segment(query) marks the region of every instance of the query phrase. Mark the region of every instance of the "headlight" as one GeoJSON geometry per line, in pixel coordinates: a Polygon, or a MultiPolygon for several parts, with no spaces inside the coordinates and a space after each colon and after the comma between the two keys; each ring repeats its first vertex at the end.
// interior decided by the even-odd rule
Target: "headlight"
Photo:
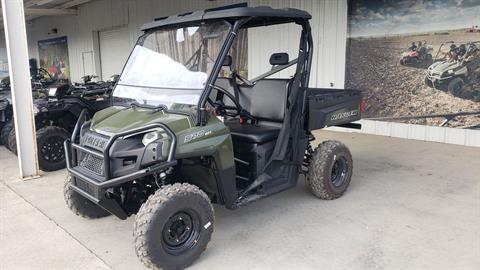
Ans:
{"type": "Polygon", "coordinates": [[[451,74],[455,72],[451,69],[446,72],[449,74],[451,74]]]}
{"type": "Polygon", "coordinates": [[[153,131],[145,134],[142,139],[142,143],[146,146],[151,143],[163,137],[159,131],[153,131]]]}
{"type": "Polygon", "coordinates": [[[34,115],[38,114],[39,112],[39,110],[37,106],[35,105],[33,105],[33,109],[34,115]]]}
{"type": "Polygon", "coordinates": [[[56,95],[57,88],[49,88],[48,95],[49,96],[53,97],[54,96],[56,95]]]}

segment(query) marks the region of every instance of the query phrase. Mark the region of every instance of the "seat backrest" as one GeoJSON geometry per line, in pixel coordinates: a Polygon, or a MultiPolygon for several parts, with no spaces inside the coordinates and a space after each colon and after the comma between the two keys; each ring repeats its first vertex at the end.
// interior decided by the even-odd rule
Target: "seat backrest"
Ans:
{"type": "MultiPolygon", "coordinates": [[[[282,123],[285,115],[287,94],[288,89],[291,79],[263,79],[256,82],[254,86],[240,86],[239,97],[240,105],[253,116],[259,120],[259,124],[264,123],[282,123]]],[[[230,79],[226,78],[218,78],[215,84],[225,89],[235,96],[233,86],[230,79]]],[[[227,97],[223,97],[223,100],[226,105],[233,105],[233,102],[227,97]]],[[[217,91],[212,91],[211,96],[211,100],[216,100],[217,91]]]]}
{"type": "Polygon", "coordinates": [[[249,112],[260,121],[275,122],[282,123],[285,115],[287,94],[289,83],[292,79],[261,79],[250,89],[251,93],[251,96],[249,112]]]}

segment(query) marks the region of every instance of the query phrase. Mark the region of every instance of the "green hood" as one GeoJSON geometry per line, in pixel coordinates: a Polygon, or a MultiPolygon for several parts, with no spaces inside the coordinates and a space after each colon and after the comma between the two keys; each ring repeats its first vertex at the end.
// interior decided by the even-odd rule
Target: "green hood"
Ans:
{"type": "Polygon", "coordinates": [[[133,129],[156,123],[162,123],[167,125],[172,131],[176,133],[194,126],[188,116],[181,115],[177,114],[165,113],[161,111],[157,112],[148,109],[134,108],[129,108],[113,106],[96,113],[92,119],[91,130],[98,133],[108,135],[116,134],[133,129]]]}

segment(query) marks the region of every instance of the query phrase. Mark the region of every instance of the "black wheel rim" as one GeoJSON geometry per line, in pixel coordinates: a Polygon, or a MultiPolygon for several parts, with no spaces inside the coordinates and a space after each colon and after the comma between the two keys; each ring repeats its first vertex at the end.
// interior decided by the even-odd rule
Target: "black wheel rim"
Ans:
{"type": "Polygon", "coordinates": [[[63,143],[63,138],[57,137],[50,137],[45,140],[45,141],[41,146],[40,150],[42,158],[46,161],[55,163],[56,162],[60,162],[64,160],[65,156],[64,148],[63,143]]]}
{"type": "Polygon", "coordinates": [[[343,157],[338,157],[334,162],[331,173],[331,181],[335,187],[339,187],[342,186],[345,181],[347,177],[349,168],[347,160],[343,157]]]}
{"type": "Polygon", "coordinates": [[[462,88],[462,84],[460,83],[456,83],[453,88],[455,94],[459,93],[462,88]]]}
{"type": "Polygon", "coordinates": [[[190,209],[185,209],[178,212],[171,216],[165,224],[163,228],[162,235],[165,250],[169,253],[173,255],[178,255],[183,253],[195,246],[198,240],[200,233],[200,220],[197,213],[190,209]]]}

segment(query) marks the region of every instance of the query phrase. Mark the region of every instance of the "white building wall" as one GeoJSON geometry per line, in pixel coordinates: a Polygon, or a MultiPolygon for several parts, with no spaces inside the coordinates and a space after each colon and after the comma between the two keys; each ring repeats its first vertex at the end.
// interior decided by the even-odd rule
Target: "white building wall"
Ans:
{"type": "MultiPolygon", "coordinates": [[[[225,0],[210,1],[202,0],[182,0],[178,1],[162,0],[98,0],[79,6],[78,16],[62,17],[43,17],[30,22],[27,27],[28,32],[30,56],[38,59],[37,41],[60,36],[67,36],[68,40],[71,77],[73,81],[79,81],[84,74],[82,54],[93,52],[99,69],[99,59],[98,50],[94,41],[98,31],[124,27],[129,29],[130,37],[127,41],[132,48],[137,38],[141,33],[138,29],[145,23],[151,21],[155,18],[198,9],[231,4],[245,1],[225,0]],[[54,35],[48,33],[54,28],[58,29],[58,34],[54,35]]],[[[311,22],[315,44],[314,49],[314,60],[312,68],[311,86],[343,88],[344,82],[345,41],[347,22],[347,0],[252,0],[247,2],[251,6],[271,6],[275,8],[293,7],[309,11],[314,16],[311,22]]],[[[249,44],[249,69],[253,73],[270,67],[264,58],[254,57],[259,54],[268,57],[271,53],[280,51],[275,50],[275,44],[288,43],[288,48],[295,52],[298,48],[299,38],[291,38],[295,32],[293,27],[281,27],[267,35],[271,38],[269,43],[254,42],[255,36],[251,36],[249,44]]],[[[290,54],[293,60],[294,55],[290,54]]]]}

